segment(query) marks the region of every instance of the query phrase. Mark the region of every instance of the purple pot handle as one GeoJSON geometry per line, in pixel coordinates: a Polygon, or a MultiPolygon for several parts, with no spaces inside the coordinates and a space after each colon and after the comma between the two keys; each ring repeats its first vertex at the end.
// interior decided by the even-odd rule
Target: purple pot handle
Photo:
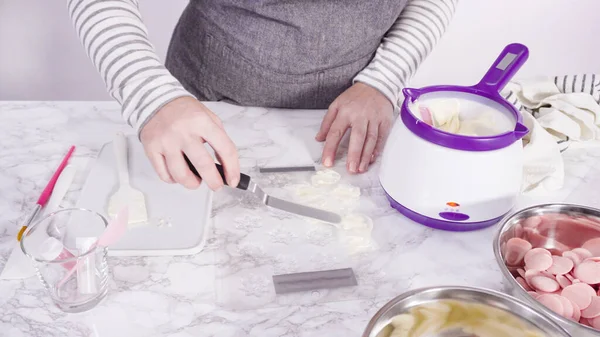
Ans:
{"type": "Polygon", "coordinates": [[[515,74],[527,60],[529,55],[529,52],[526,46],[514,42],[513,44],[507,45],[491,67],[487,72],[479,83],[474,87],[480,90],[490,93],[499,93],[512,78],[515,74]]]}

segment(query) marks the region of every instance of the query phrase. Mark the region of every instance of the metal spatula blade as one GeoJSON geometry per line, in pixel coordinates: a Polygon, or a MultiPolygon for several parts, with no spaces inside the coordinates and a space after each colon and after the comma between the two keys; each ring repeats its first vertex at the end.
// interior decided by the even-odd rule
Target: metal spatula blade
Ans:
{"type": "MultiPolygon", "coordinates": [[[[311,207],[298,204],[274,197],[267,195],[258,185],[252,181],[251,177],[242,173],[240,176],[240,181],[237,187],[235,188],[251,192],[266,205],[280,210],[298,215],[307,217],[334,224],[338,224],[341,223],[342,219],[340,215],[335,213],[311,207]]],[[[197,177],[201,178],[199,174],[187,156],[183,155],[190,169],[197,177]]],[[[215,163],[218,171],[225,184],[227,184],[223,168],[220,164],[215,163]]]]}
{"type": "Polygon", "coordinates": [[[128,205],[129,211],[129,224],[138,224],[147,222],[148,219],[144,194],[130,185],[128,166],[127,140],[122,133],[117,133],[113,142],[113,146],[116,158],[116,162],[120,184],[118,190],[110,197],[108,205],[108,213],[111,218],[115,218],[119,211],[128,205]]]}
{"type": "Polygon", "coordinates": [[[266,200],[265,204],[268,206],[299,215],[316,219],[330,223],[336,224],[341,222],[341,216],[335,213],[299,204],[294,203],[281,199],[275,197],[269,196],[266,200]]]}

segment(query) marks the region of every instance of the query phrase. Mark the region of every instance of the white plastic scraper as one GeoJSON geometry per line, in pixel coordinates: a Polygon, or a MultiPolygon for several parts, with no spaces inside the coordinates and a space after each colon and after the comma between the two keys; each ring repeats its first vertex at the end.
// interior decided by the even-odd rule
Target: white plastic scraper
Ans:
{"type": "Polygon", "coordinates": [[[120,184],[118,190],[110,198],[108,205],[108,213],[111,218],[115,218],[119,211],[128,205],[129,218],[128,225],[143,225],[148,219],[144,194],[130,185],[128,166],[128,161],[127,140],[123,133],[118,132],[113,141],[113,147],[116,158],[116,163],[120,184]]]}

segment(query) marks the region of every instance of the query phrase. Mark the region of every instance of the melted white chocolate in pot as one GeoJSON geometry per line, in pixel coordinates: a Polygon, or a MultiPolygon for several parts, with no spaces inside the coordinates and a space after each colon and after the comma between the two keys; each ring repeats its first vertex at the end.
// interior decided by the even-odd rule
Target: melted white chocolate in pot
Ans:
{"type": "Polygon", "coordinates": [[[546,337],[546,335],[516,316],[506,311],[482,304],[452,300],[442,300],[419,305],[410,309],[408,313],[401,314],[392,318],[389,325],[377,337],[435,337],[439,336],[450,337],[454,336],[461,337],[546,337]]]}
{"type": "Polygon", "coordinates": [[[510,121],[505,115],[494,108],[481,103],[468,100],[462,100],[451,98],[435,98],[422,101],[417,100],[409,105],[409,110],[420,120],[432,126],[445,132],[467,136],[478,137],[492,136],[504,133],[510,131],[514,128],[514,122],[510,121]]]}

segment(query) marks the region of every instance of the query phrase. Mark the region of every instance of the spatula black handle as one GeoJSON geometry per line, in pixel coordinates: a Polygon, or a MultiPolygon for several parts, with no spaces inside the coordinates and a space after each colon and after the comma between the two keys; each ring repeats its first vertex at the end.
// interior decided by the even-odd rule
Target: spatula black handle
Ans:
{"type": "MultiPolygon", "coordinates": [[[[231,186],[243,190],[248,190],[251,178],[247,175],[242,173],[240,175],[240,180],[237,186],[231,186]]],[[[193,174],[202,179],[202,178],[194,166],[186,155],[184,153],[184,158],[189,168],[193,174]]],[[[225,185],[228,185],[224,170],[222,165],[218,163],[214,163],[225,185]]]]}

